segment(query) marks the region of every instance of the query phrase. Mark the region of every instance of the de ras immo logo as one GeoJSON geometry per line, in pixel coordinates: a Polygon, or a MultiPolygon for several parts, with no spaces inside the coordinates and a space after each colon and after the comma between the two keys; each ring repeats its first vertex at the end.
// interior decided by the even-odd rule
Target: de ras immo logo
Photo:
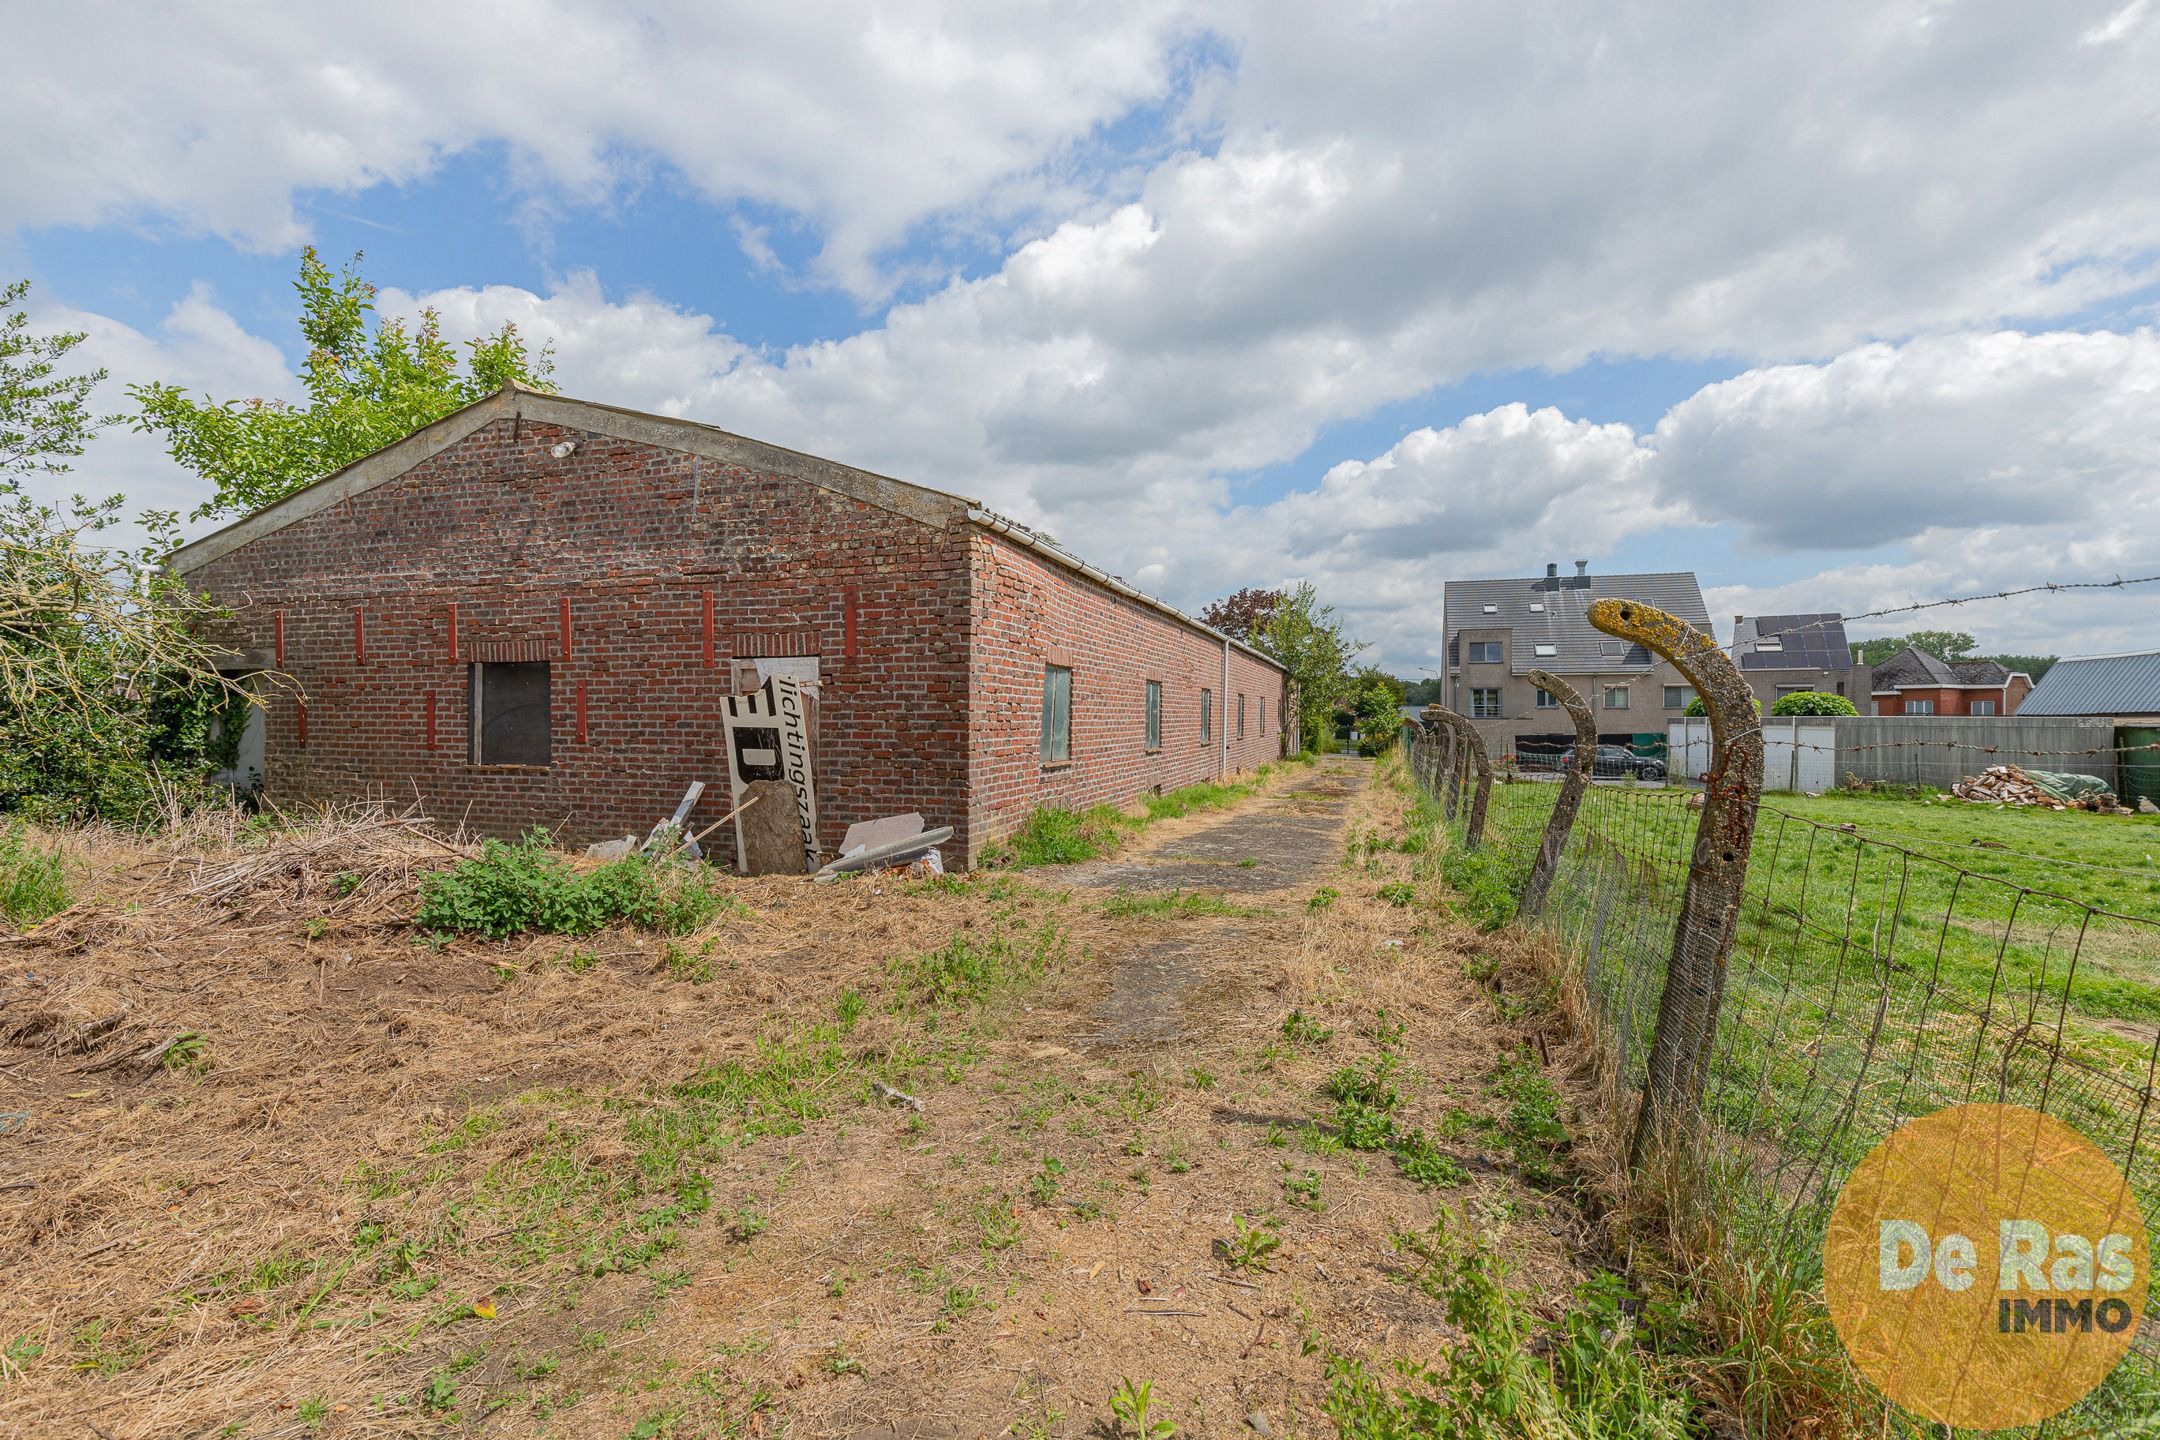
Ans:
{"type": "Polygon", "coordinates": [[[2073,1127],[2020,1105],[1974,1104],[1944,1110],[1905,1124],[1858,1165],[1839,1193],[1825,1244],[1825,1287],[1832,1319],[1859,1369],[1891,1399],[1918,1415],[1955,1426],[1994,1429],[2033,1424],[2074,1404],[2098,1386],[2127,1353],[2143,1318],[2150,1277],[2150,1242],[2136,1197],[2123,1173],[2073,1127]]]}

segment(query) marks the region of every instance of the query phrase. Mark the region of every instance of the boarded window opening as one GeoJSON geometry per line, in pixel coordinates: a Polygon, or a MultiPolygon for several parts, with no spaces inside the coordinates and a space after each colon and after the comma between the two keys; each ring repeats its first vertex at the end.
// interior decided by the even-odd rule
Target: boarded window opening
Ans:
{"type": "Polygon", "coordinates": [[[1046,764],[1067,762],[1071,757],[1071,695],[1072,673],[1068,667],[1046,666],[1043,699],[1041,746],[1041,761],[1046,764]]]}
{"type": "Polygon", "coordinates": [[[471,665],[472,762],[481,765],[548,766],[551,762],[551,666],[545,662],[479,663],[471,665]]]}
{"type": "Polygon", "coordinates": [[[1200,737],[1203,743],[1209,742],[1212,735],[1212,689],[1203,688],[1201,694],[1200,721],[1200,737]]]}
{"type": "Polygon", "coordinates": [[[1245,736],[1246,710],[1246,696],[1241,692],[1237,697],[1236,718],[1236,738],[1242,740],[1245,736]]]}
{"type": "Polygon", "coordinates": [[[1161,749],[1161,683],[1151,680],[1145,683],[1144,713],[1145,717],[1145,748],[1150,754],[1161,749]]]}

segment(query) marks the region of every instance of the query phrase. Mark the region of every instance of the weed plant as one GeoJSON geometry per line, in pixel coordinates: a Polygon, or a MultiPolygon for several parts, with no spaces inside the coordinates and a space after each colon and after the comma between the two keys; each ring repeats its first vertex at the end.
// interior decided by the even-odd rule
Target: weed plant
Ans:
{"type": "Polygon", "coordinates": [[[574,869],[549,844],[546,832],[535,829],[515,844],[492,840],[484,842],[482,856],[423,879],[416,923],[436,934],[475,933],[493,940],[530,932],[585,936],[618,922],[675,935],[690,934],[729,909],[743,911],[741,903],[726,895],[716,880],[695,867],[634,854],[585,872],[574,869]]]}
{"type": "Polygon", "coordinates": [[[58,852],[32,846],[24,824],[16,822],[0,830],[0,917],[18,928],[28,928],[67,908],[72,901],[63,859],[58,852]]]}

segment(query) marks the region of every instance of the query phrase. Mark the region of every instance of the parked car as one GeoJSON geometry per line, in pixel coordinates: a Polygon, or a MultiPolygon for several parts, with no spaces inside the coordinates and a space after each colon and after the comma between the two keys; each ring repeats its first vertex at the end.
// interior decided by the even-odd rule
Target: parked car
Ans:
{"type": "MultiPolygon", "coordinates": [[[[1655,757],[1640,755],[1622,746],[1600,745],[1596,750],[1592,765],[1592,778],[1603,779],[1633,778],[1653,782],[1662,782],[1668,775],[1666,761],[1655,757]]],[[[1559,769],[1571,768],[1575,760],[1575,747],[1569,747],[1561,756],[1559,769]]]]}

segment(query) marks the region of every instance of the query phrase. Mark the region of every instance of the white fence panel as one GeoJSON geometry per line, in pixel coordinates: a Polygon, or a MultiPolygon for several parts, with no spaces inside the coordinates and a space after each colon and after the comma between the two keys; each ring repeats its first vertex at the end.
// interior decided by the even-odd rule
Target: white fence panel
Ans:
{"type": "Polygon", "coordinates": [[[1691,782],[1699,780],[1710,766],[1712,755],[1709,722],[1705,720],[1673,720],[1668,727],[1668,752],[1669,768],[1672,778],[1691,782]]]}
{"type": "MultiPolygon", "coordinates": [[[[1829,723],[1792,718],[1764,720],[1764,790],[1820,793],[1834,787],[1837,775],[1837,731],[1829,723]]],[[[1668,746],[1673,776],[1689,781],[1700,780],[1714,760],[1708,720],[1684,720],[1669,723],[1668,746]]]]}

